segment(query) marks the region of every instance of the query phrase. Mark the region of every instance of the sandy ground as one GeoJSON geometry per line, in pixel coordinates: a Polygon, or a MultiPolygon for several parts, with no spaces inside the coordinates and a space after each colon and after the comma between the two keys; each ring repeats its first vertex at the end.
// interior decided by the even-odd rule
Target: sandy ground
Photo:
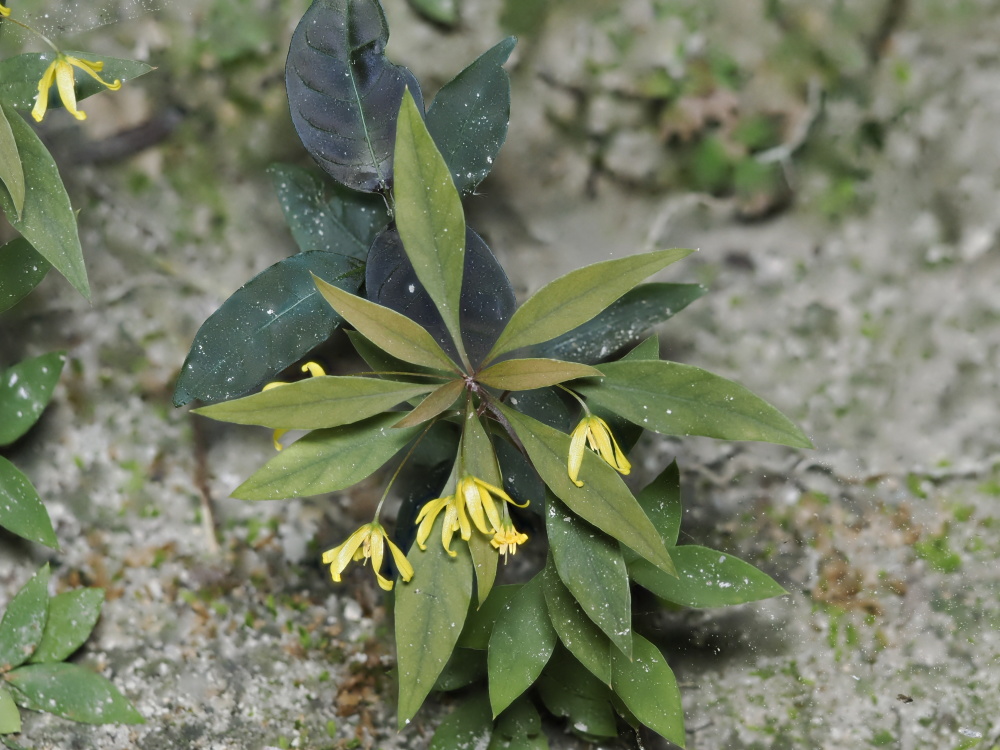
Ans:
{"type": "MultiPolygon", "coordinates": [[[[641,119],[614,94],[616,86],[641,74],[653,53],[685,44],[723,42],[741,65],[761,71],[781,35],[756,1],[712,18],[699,39],[635,0],[610,22],[587,5],[559,6],[540,35],[522,41],[514,62],[513,117],[509,142],[469,215],[525,294],[574,266],[655,246],[696,246],[702,251],[662,278],[707,283],[712,292],[661,330],[664,355],[738,380],[798,420],[818,447],[812,452],[699,440],[649,439],[640,444],[639,481],[676,455],[685,471],[686,539],[750,558],[786,585],[788,597],[730,610],[664,614],[649,607],[641,622],[663,645],[683,687],[690,749],[1000,747],[1000,603],[996,598],[1000,443],[997,414],[1000,333],[999,152],[1000,106],[1000,3],[915,1],[874,67],[859,66],[864,98],[828,96],[820,114],[785,89],[747,84],[746,96],[772,97],[795,116],[813,117],[811,140],[841,144],[871,118],[886,124],[882,148],[860,152],[855,204],[832,217],[821,208],[832,178],[806,154],[788,163],[794,203],[762,222],[741,221],[738,201],[648,186],[649,166],[667,158],[641,119]],[[650,48],[608,66],[581,106],[576,91],[595,85],[594,62],[608,58],[612,33],[624,24],[650,48]]],[[[197,326],[245,279],[294,250],[262,169],[271,161],[299,158],[284,108],[276,41],[261,42],[260,62],[228,67],[211,45],[196,55],[162,51],[205,20],[181,4],[157,18],[132,20],[107,40],[126,52],[160,54],[164,73],[93,101],[84,131],[54,117],[46,133],[57,151],[81,153],[119,128],[166,116],[170,102],[188,111],[170,139],[124,163],[73,166],[71,180],[95,295],[89,306],[54,276],[0,324],[3,363],[62,347],[71,361],[43,422],[8,455],[32,477],[51,511],[62,547],[58,553],[0,538],[0,603],[46,559],[54,563],[56,588],[99,584],[109,592],[102,621],[78,659],[105,671],[148,719],[141,727],[86,727],[27,713],[23,743],[40,750],[75,748],[417,748],[426,746],[439,705],[401,735],[394,731],[390,626],[376,590],[363,570],[335,589],[318,564],[318,554],[366,516],[375,488],[363,485],[338,497],[253,504],[227,499],[228,492],[271,454],[267,432],[209,424],[169,405],[172,385],[197,326]],[[171,76],[170,64],[186,65],[190,80],[171,76]]],[[[446,35],[392,4],[390,53],[434,88],[500,37],[494,4],[478,0],[466,12],[483,24],[446,35]]],[[[268,15],[288,36],[296,15],[287,9],[268,15]]],[[[578,747],[577,741],[552,724],[552,747],[578,747]]],[[[821,33],[824,13],[859,4],[832,2],[812,11],[821,33]]]]}

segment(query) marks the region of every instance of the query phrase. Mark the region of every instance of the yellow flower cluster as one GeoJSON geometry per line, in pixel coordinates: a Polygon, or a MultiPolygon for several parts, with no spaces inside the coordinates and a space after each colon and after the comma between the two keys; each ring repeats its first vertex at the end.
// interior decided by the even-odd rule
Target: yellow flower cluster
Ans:
{"type": "Polygon", "coordinates": [[[90,61],[59,53],[43,74],[38,86],[38,92],[35,104],[31,114],[37,122],[41,122],[47,110],[48,105],[49,91],[55,81],[62,102],[68,112],[78,120],[86,120],[86,114],[77,108],[73,67],[79,68],[109,89],[115,91],[121,89],[121,80],[115,80],[112,84],[101,78],[99,74],[103,69],[104,63],[100,61],[90,61]]]}
{"type": "Polygon", "coordinates": [[[389,539],[384,529],[376,520],[359,528],[342,544],[325,552],[322,558],[323,564],[329,564],[332,580],[339,583],[343,571],[351,561],[372,560],[372,568],[380,587],[387,592],[393,588],[393,582],[380,573],[384,555],[384,545],[388,544],[390,552],[402,579],[407,582],[414,576],[414,569],[398,546],[389,539]]]}

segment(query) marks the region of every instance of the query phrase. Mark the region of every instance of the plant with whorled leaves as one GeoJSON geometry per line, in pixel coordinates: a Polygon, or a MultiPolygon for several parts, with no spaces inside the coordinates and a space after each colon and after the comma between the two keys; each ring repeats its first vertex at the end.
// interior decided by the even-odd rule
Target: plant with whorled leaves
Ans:
{"type": "Polygon", "coordinates": [[[177,400],[219,400],[254,390],[343,324],[367,371],[328,377],[315,362],[305,365],[312,377],[196,410],[212,418],[284,431],[308,429],[232,493],[245,499],[274,499],[344,490],[402,456],[372,519],[323,556],[335,581],[352,561],[370,561],[382,589],[394,589],[400,726],[408,724],[431,691],[466,688],[463,705],[439,726],[432,747],[452,748],[460,737],[492,737],[490,747],[547,747],[539,726],[539,704],[589,739],[618,735],[618,720],[647,726],[679,745],[685,740],[679,692],[671,670],[658,648],[632,628],[631,587],[634,582],[673,604],[701,607],[734,604],[783,593],[771,578],[734,557],[693,545],[676,546],[681,513],[678,468],[673,464],[636,496],[620,478],[631,471],[626,451],[643,431],[809,446],[808,438],[775,409],[737,384],[694,367],[660,360],[657,342],[646,332],[702,294],[700,286],[640,282],[691,253],[671,248],[597,263],[557,278],[517,308],[508,279],[482,239],[466,226],[461,198],[485,177],[506,135],[510,84],[502,67],[514,46],[512,38],[499,43],[442,89],[426,113],[413,75],[384,59],[387,28],[377,0],[315,0],[293,36],[286,70],[293,120],[307,149],[328,174],[348,188],[377,194],[379,201],[341,191],[326,201],[318,180],[288,167],[274,170],[286,216],[303,252],[265,271],[239,291],[201,328],[178,383],[177,400]],[[526,581],[497,584],[499,564],[525,544],[534,550],[526,581]],[[393,536],[382,523],[380,512],[394,482],[402,499],[393,536]],[[251,372],[233,372],[245,358],[253,358],[251,372]],[[394,587],[389,557],[403,582],[394,587]]]}

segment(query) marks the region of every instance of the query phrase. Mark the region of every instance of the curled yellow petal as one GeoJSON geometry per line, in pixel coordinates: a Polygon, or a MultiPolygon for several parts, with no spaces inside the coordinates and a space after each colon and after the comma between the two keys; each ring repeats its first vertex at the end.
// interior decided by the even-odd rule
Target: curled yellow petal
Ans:
{"type": "Polygon", "coordinates": [[[583,482],[577,479],[582,465],[585,443],[606,462],[622,475],[629,475],[632,466],[619,446],[606,422],[599,417],[589,414],[584,417],[573,431],[568,458],[568,476],[579,487],[583,487],[583,482]]]}
{"type": "Polygon", "coordinates": [[[6,17],[10,15],[11,11],[10,9],[0,4],[0,16],[6,17]]]}
{"type": "Polygon", "coordinates": [[[35,103],[31,113],[36,122],[41,122],[47,110],[49,94],[49,90],[53,84],[55,79],[57,60],[54,60],[47,68],[39,82],[35,103]]]}

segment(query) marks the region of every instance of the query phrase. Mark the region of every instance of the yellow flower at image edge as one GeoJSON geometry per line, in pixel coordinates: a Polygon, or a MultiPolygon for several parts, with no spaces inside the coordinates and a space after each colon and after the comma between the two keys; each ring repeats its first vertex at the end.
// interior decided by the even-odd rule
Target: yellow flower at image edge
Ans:
{"type": "Polygon", "coordinates": [[[630,472],[631,465],[615,440],[606,422],[599,417],[589,414],[581,420],[573,432],[568,457],[568,476],[580,488],[584,483],[577,478],[582,465],[585,443],[589,443],[591,449],[598,453],[600,457],[620,473],[627,476],[630,472]]]}
{"type": "Polygon", "coordinates": [[[333,582],[341,582],[341,574],[351,561],[372,560],[372,567],[379,585],[383,590],[391,591],[394,583],[380,574],[384,553],[384,544],[387,543],[401,578],[405,581],[410,581],[414,574],[414,570],[400,548],[388,538],[383,527],[376,520],[359,528],[342,544],[325,552],[322,558],[322,562],[329,565],[333,582]]]}
{"type": "Polygon", "coordinates": [[[68,112],[81,121],[86,119],[86,114],[77,108],[73,67],[79,68],[109,89],[115,91],[121,88],[120,79],[110,83],[101,78],[99,74],[103,69],[104,63],[99,61],[88,61],[59,53],[43,74],[38,86],[38,92],[32,115],[37,122],[41,122],[47,110],[49,91],[55,81],[62,102],[68,112]]]}
{"type": "Polygon", "coordinates": [[[0,5],[0,16],[6,17],[10,15],[11,12],[10,9],[2,5],[0,5]]]}

